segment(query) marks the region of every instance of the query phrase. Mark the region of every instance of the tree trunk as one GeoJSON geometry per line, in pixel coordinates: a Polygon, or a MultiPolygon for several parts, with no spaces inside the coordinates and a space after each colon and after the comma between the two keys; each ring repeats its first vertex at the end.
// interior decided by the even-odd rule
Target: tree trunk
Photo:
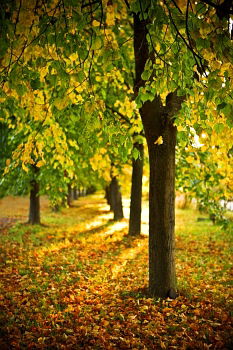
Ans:
{"type": "MultiPolygon", "coordinates": [[[[34,180],[31,180],[30,185],[31,189],[30,190],[30,197],[29,214],[29,218],[28,223],[33,225],[36,224],[40,224],[40,203],[39,188],[39,184],[36,179],[32,179],[34,180]]],[[[39,169],[35,167],[35,175],[39,170],[39,169]]]]}
{"type": "Polygon", "coordinates": [[[67,204],[69,208],[72,204],[73,195],[71,186],[72,185],[68,184],[68,189],[67,200],[67,204]]]}
{"type": "Polygon", "coordinates": [[[123,214],[122,198],[120,190],[120,187],[117,178],[114,176],[111,181],[110,186],[110,201],[114,215],[114,221],[116,221],[120,220],[124,217],[123,214]]]}
{"type": "Polygon", "coordinates": [[[110,207],[110,211],[113,211],[113,208],[111,200],[110,189],[110,185],[107,185],[105,188],[105,198],[107,202],[107,203],[110,207]]]}
{"type": "MultiPolygon", "coordinates": [[[[175,202],[175,158],[176,128],[170,122],[158,133],[156,122],[154,125],[154,132],[146,130],[146,137],[148,146],[150,167],[149,209],[149,290],[151,295],[161,297],[175,296],[176,284],[174,253],[175,202]],[[154,143],[159,136],[163,136],[163,144],[159,145],[154,143]]],[[[146,118],[148,113],[154,114],[155,112],[153,104],[148,103],[150,106],[143,117],[146,118]]],[[[147,125],[145,125],[145,130],[147,129],[147,125]]],[[[162,116],[159,113],[158,117],[162,116]]]]}
{"type": "MultiPolygon", "coordinates": [[[[175,215],[175,157],[176,129],[173,125],[174,116],[179,110],[184,97],[178,97],[175,92],[167,95],[166,106],[163,107],[160,97],[156,95],[152,102],[146,101],[140,109],[140,113],[145,132],[149,152],[150,172],[149,205],[149,291],[152,296],[164,298],[176,296],[176,280],[174,256],[174,237],[175,215]],[[164,139],[162,144],[155,144],[160,136],[164,139]]],[[[138,14],[134,14],[134,42],[135,64],[136,76],[134,89],[136,97],[140,87],[146,84],[141,78],[146,62],[149,57],[146,22],[140,19],[138,14]]]]}
{"type": "Polygon", "coordinates": [[[143,165],[143,144],[135,143],[134,146],[139,152],[139,156],[140,157],[135,160],[133,157],[132,164],[132,174],[131,193],[130,212],[129,225],[129,229],[128,233],[133,236],[140,235],[141,231],[141,210],[142,188],[143,165]]]}
{"type": "Polygon", "coordinates": [[[97,191],[96,190],[95,186],[92,185],[86,189],[86,194],[88,195],[93,194],[97,191]]]}
{"type": "Polygon", "coordinates": [[[77,187],[74,187],[73,190],[73,198],[74,200],[78,200],[78,192],[77,187]]]}

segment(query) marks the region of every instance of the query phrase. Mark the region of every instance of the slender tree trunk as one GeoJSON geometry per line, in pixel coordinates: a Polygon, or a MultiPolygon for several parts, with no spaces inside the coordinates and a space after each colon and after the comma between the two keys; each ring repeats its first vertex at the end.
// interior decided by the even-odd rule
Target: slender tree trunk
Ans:
{"type": "Polygon", "coordinates": [[[92,185],[86,189],[86,194],[89,195],[95,193],[96,189],[95,186],[92,185]]]}
{"type": "Polygon", "coordinates": [[[111,203],[114,215],[114,221],[116,221],[120,220],[124,217],[123,214],[122,198],[119,184],[117,178],[114,176],[111,181],[110,186],[110,203],[111,203]]]}
{"type": "Polygon", "coordinates": [[[73,190],[73,199],[76,200],[78,199],[78,194],[77,187],[74,187],[73,190]]]}
{"type": "MultiPolygon", "coordinates": [[[[32,179],[34,180],[31,180],[30,185],[31,189],[30,190],[30,197],[29,214],[29,218],[28,223],[33,225],[36,224],[40,224],[40,203],[39,188],[39,184],[36,179],[32,179]]],[[[38,173],[39,169],[35,167],[34,169],[35,174],[38,173]]]]}
{"type": "Polygon", "coordinates": [[[73,196],[72,195],[72,189],[70,184],[68,184],[68,188],[67,201],[67,205],[70,207],[72,203],[73,196]]]}
{"type": "MultiPolygon", "coordinates": [[[[178,97],[175,92],[167,95],[166,106],[162,105],[160,97],[156,95],[152,102],[148,101],[144,103],[140,110],[140,113],[144,128],[149,152],[150,172],[149,205],[149,290],[151,295],[164,298],[168,296],[174,298],[176,295],[176,278],[174,256],[175,197],[175,157],[176,129],[173,125],[174,116],[179,110],[184,97],[178,97]],[[161,135],[164,142],[161,144],[155,143],[161,135]]],[[[145,64],[149,56],[146,22],[140,19],[139,15],[134,14],[134,42],[135,64],[136,76],[134,89],[136,97],[140,87],[145,85],[145,82],[141,79],[141,75],[144,70],[145,64]]]]}
{"type": "Polygon", "coordinates": [[[140,235],[141,231],[141,209],[142,191],[142,187],[143,165],[143,144],[135,143],[134,146],[139,152],[140,157],[135,160],[133,157],[132,164],[132,172],[131,195],[130,210],[129,229],[129,235],[136,236],[136,235],[140,235]]]}
{"type": "Polygon", "coordinates": [[[110,211],[113,211],[113,206],[111,200],[110,189],[110,185],[107,185],[105,188],[105,198],[107,202],[110,207],[110,211]]]}

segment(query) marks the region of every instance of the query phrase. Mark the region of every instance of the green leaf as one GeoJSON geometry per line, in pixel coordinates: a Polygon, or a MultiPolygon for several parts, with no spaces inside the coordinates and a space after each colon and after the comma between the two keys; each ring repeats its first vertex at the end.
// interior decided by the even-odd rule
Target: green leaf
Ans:
{"type": "Polygon", "coordinates": [[[25,85],[20,84],[19,83],[16,87],[17,94],[20,96],[23,96],[27,91],[27,89],[25,85]]]}
{"type": "Polygon", "coordinates": [[[132,152],[132,156],[136,161],[138,159],[139,155],[139,151],[135,148],[133,148],[132,152]]]}
{"type": "Polygon", "coordinates": [[[224,124],[222,123],[218,123],[214,125],[214,129],[216,132],[216,133],[220,134],[224,129],[224,124]]]}
{"type": "Polygon", "coordinates": [[[141,108],[142,106],[142,102],[140,96],[141,95],[138,95],[135,100],[136,105],[137,103],[137,108],[141,108]]]}
{"type": "Polygon", "coordinates": [[[144,80],[148,80],[150,78],[151,74],[152,73],[148,70],[144,70],[144,71],[141,76],[142,79],[144,80]]]}
{"type": "Polygon", "coordinates": [[[98,35],[93,41],[92,44],[92,49],[97,50],[99,50],[102,46],[103,45],[102,40],[98,35]]]}
{"type": "Polygon", "coordinates": [[[224,108],[227,104],[224,102],[220,103],[222,104],[218,104],[217,109],[218,111],[224,108]]]}
{"type": "Polygon", "coordinates": [[[5,54],[8,48],[8,44],[6,40],[3,39],[5,38],[0,38],[0,57],[3,57],[5,54]]]}
{"type": "Polygon", "coordinates": [[[39,78],[35,79],[34,79],[30,81],[30,84],[33,90],[35,90],[39,89],[41,84],[39,78]]]}
{"type": "Polygon", "coordinates": [[[77,80],[80,84],[81,83],[85,80],[86,77],[84,72],[82,71],[81,71],[77,73],[77,80]]]}

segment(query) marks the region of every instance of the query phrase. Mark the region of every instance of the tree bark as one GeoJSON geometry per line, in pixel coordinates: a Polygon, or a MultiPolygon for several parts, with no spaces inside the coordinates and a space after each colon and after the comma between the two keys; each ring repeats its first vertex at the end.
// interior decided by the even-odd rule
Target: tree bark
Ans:
{"type": "Polygon", "coordinates": [[[67,204],[69,208],[72,204],[73,196],[72,189],[70,184],[68,184],[68,188],[67,199],[67,204]]]}
{"type": "Polygon", "coordinates": [[[149,290],[151,295],[164,298],[175,295],[176,287],[175,261],[174,256],[174,246],[175,208],[175,157],[176,129],[171,123],[167,122],[166,126],[162,126],[163,119],[158,107],[156,115],[155,103],[157,106],[159,102],[155,100],[153,103],[147,102],[141,111],[144,119],[145,130],[149,153],[150,169],[149,207],[149,290]],[[147,123],[150,113],[160,121],[161,128],[158,127],[158,123],[154,123],[154,128],[149,128],[147,123]],[[163,137],[163,144],[159,145],[154,143],[160,135],[163,137]]]}
{"type": "Polygon", "coordinates": [[[130,212],[129,225],[129,229],[128,234],[133,236],[140,235],[141,231],[141,209],[142,191],[142,187],[143,165],[143,144],[135,143],[134,146],[139,152],[139,156],[140,157],[135,160],[133,157],[132,164],[132,174],[131,193],[130,212]]]}
{"type": "Polygon", "coordinates": [[[123,214],[122,198],[119,184],[117,178],[114,176],[111,181],[110,186],[110,201],[114,215],[114,221],[116,221],[120,220],[124,217],[123,214]]]}
{"type": "Polygon", "coordinates": [[[74,200],[78,200],[78,192],[77,187],[74,187],[73,190],[73,198],[74,200]]]}
{"type": "MultiPolygon", "coordinates": [[[[180,108],[184,97],[177,97],[176,93],[171,93],[167,95],[166,106],[162,105],[160,97],[156,95],[152,102],[146,101],[140,109],[140,113],[145,132],[149,152],[150,172],[149,203],[149,289],[150,295],[163,298],[176,296],[176,279],[174,255],[174,237],[175,215],[175,157],[176,129],[173,125],[173,120],[174,116],[180,108]],[[163,144],[156,144],[156,140],[162,135],[163,140],[163,144]]],[[[145,82],[141,78],[146,62],[149,57],[146,22],[140,19],[138,14],[134,14],[134,42],[135,64],[136,75],[135,82],[135,95],[137,96],[140,87],[144,86],[145,82]]]]}
{"type": "Polygon", "coordinates": [[[105,190],[105,198],[107,202],[107,203],[110,207],[110,211],[114,211],[113,210],[111,199],[110,190],[110,185],[106,185],[105,190]]]}
{"type": "MultiPolygon", "coordinates": [[[[33,225],[36,224],[40,224],[40,203],[39,188],[39,184],[35,178],[30,182],[30,197],[29,214],[29,218],[28,223],[33,225]]],[[[38,173],[39,169],[35,167],[34,170],[34,174],[38,173]]]]}
{"type": "Polygon", "coordinates": [[[95,186],[92,185],[86,189],[86,195],[94,194],[96,191],[96,190],[95,186]]]}

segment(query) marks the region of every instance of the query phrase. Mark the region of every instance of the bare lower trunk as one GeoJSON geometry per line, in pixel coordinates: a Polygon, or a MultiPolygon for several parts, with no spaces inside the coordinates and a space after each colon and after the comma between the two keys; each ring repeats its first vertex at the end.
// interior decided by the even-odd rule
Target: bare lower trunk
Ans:
{"type": "Polygon", "coordinates": [[[73,196],[72,189],[70,184],[68,184],[68,188],[67,201],[67,205],[70,207],[72,204],[73,196]]]}
{"type": "Polygon", "coordinates": [[[30,184],[31,185],[30,194],[30,199],[29,214],[29,218],[28,223],[33,225],[36,224],[40,224],[40,206],[39,187],[39,183],[34,179],[33,179],[30,184]]]}
{"type": "Polygon", "coordinates": [[[76,200],[78,199],[78,192],[77,187],[74,187],[73,190],[73,199],[76,200]]]}
{"type": "Polygon", "coordinates": [[[134,147],[139,151],[139,158],[135,159],[132,160],[132,172],[131,195],[130,209],[129,230],[129,235],[136,236],[136,235],[140,235],[141,231],[141,209],[142,191],[142,187],[143,165],[143,144],[135,143],[134,147]]]}
{"type": "Polygon", "coordinates": [[[149,154],[150,168],[149,212],[149,290],[151,295],[161,297],[175,297],[176,292],[176,275],[175,270],[174,247],[175,241],[174,237],[175,217],[175,154],[176,132],[174,127],[171,125],[166,127],[163,133],[163,145],[155,145],[153,139],[147,138],[149,154]]]}
{"type": "Polygon", "coordinates": [[[110,184],[110,201],[114,215],[114,221],[120,220],[124,217],[123,214],[122,198],[119,184],[117,179],[114,175],[110,184]]]}
{"type": "Polygon", "coordinates": [[[110,189],[110,185],[107,185],[105,188],[105,198],[107,202],[110,207],[110,211],[113,211],[113,208],[111,200],[110,189]]]}

